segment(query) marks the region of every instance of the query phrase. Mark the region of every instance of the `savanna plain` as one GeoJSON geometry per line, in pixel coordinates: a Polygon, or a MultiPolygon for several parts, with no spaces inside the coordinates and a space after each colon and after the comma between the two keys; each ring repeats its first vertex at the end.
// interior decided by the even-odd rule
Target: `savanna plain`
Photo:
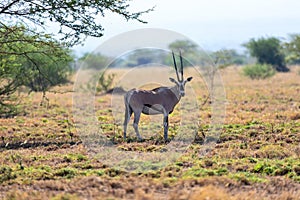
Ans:
{"type": "MultiPolygon", "coordinates": [[[[73,114],[73,84],[55,88],[47,96],[50,102],[42,101],[42,93],[20,93],[19,100],[25,110],[13,118],[0,118],[0,199],[142,199],[300,199],[300,67],[292,66],[289,73],[278,73],[269,79],[261,80],[252,80],[242,75],[241,67],[231,66],[220,70],[226,95],[224,122],[218,130],[220,134],[211,149],[203,154],[205,139],[209,134],[212,112],[210,99],[206,102],[208,92],[202,79],[193,74],[192,70],[187,70],[185,76],[191,75],[195,76],[190,84],[194,91],[194,95],[187,94],[184,101],[188,103],[190,98],[196,98],[199,103],[198,110],[192,110],[200,115],[198,119],[189,119],[189,115],[179,113],[183,105],[178,105],[170,117],[170,138],[175,137],[182,122],[187,121],[193,123],[194,138],[185,148],[184,152],[174,161],[165,166],[158,166],[145,170],[123,170],[90,154],[77,130],[73,114]]],[[[114,119],[112,99],[112,93],[95,95],[95,116],[104,136],[112,143],[117,150],[124,153],[141,152],[165,152],[167,143],[163,142],[162,118],[154,119],[148,116],[142,116],[140,124],[141,134],[145,137],[145,141],[137,141],[130,122],[127,142],[122,139],[122,125],[114,119]]],[[[108,72],[116,74],[116,81],[127,69],[113,69],[108,72]]],[[[160,71],[156,68],[149,71],[153,72],[160,71]]],[[[189,128],[188,123],[181,132],[189,128]]],[[[185,105],[189,110],[189,103],[185,105]]]]}

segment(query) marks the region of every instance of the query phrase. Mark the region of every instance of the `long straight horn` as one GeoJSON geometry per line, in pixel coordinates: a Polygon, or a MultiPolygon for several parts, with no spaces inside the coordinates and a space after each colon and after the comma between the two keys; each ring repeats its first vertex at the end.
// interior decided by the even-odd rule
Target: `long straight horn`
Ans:
{"type": "Polygon", "coordinates": [[[184,78],[183,77],[183,62],[181,52],[180,50],[180,56],[181,70],[181,80],[182,82],[184,78]]]}
{"type": "Polygon", "coordinates": [[[175,58],[173,50],[172,52],[173,60],[176,73],[178,82],[180,80],[179,77],[178,71],[175,58]]]}

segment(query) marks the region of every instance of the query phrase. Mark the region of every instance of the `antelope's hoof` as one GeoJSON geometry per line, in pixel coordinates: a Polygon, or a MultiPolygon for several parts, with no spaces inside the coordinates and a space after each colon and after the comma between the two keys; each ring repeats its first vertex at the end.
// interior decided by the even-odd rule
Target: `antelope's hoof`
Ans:
{"type": "Polygon", "coordinates": [[[169,138],[165,138],[164,141],[165,144],[170,142],[171,140],[169,138]]]}

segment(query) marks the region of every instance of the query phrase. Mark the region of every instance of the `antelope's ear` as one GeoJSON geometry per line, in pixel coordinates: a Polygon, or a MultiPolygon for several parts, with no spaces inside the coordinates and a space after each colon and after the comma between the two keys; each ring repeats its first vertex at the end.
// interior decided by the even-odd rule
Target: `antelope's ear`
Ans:
{"type": "Polygon", "coordinates": [[[187,77],[187,82],[191,81],[193,77],[189,77],[188,79],[187,77]]]}
{"type": "Polygon", "coordinates": [[[174,83],[178,83],[177,82],[175,79],[171,78],[169,78],[170,81],[174,83]]]}

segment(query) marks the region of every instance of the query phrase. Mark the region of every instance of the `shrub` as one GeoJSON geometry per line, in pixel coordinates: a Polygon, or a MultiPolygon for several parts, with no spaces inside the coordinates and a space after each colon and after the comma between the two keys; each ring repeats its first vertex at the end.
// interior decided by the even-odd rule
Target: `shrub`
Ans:
{"type": "Polygon", "coordinates": [[[16,176],[13,172],[13,170],[9,167],[7,167],[3,166],[5,167],[0,167],[0,184],[1,184],[6,181],[13,179],[17,178],[16,177],[16,176]]]}
{"type": "Polygon", "coordinates": [[[250,55],[256,58],[259,64],[269,64],[273,66],[275,70],[279,71],[280,72],[287,72],[290,70],[286,67],[286,63],[285,63],[283,51],[280,40],[274,37],[269,37],[271,38],[266,38],[252,39],[247,43],[243,45],[249,50],[250,55]]]}
{"type": "Polygon", "coordinates": [[[265,79],[274,75],[275,75],[275,71],[271,65],[263,64],[255,64],[253,65],[248,65],[243,68],[243,74],[246,76],[250,77],[252,79],[265,79]]]}
{"type": "Polygon", "coordinates": [[[99,74],[96,74],[91,77],[91,81],[83,88],[87,90],[87,91],[99,93],[106,92],[104,93],[111,91],[113,86],[113,84],[116,74],[112,73],[107,75],[105,70],[101,72],[100,77],[99,74]]]}
{"type": "Polygon", "coordinates": [[[54,174],[57,176],[65,177],[68,178],[72,178],[76,176],[77,172],[75,169],[71,168],[63,168],[59,170],[54,174]]]}
{"type": "Polygon", "coordinates": [[[101,92],[103,91],[107,92],[112,87],[114,79],[116,75],[115,73],[106,75],[106,71],[103,71],[103,72],[100,76],[98,80],[97,86],[96,89],[97,92],[101,92]]]}

